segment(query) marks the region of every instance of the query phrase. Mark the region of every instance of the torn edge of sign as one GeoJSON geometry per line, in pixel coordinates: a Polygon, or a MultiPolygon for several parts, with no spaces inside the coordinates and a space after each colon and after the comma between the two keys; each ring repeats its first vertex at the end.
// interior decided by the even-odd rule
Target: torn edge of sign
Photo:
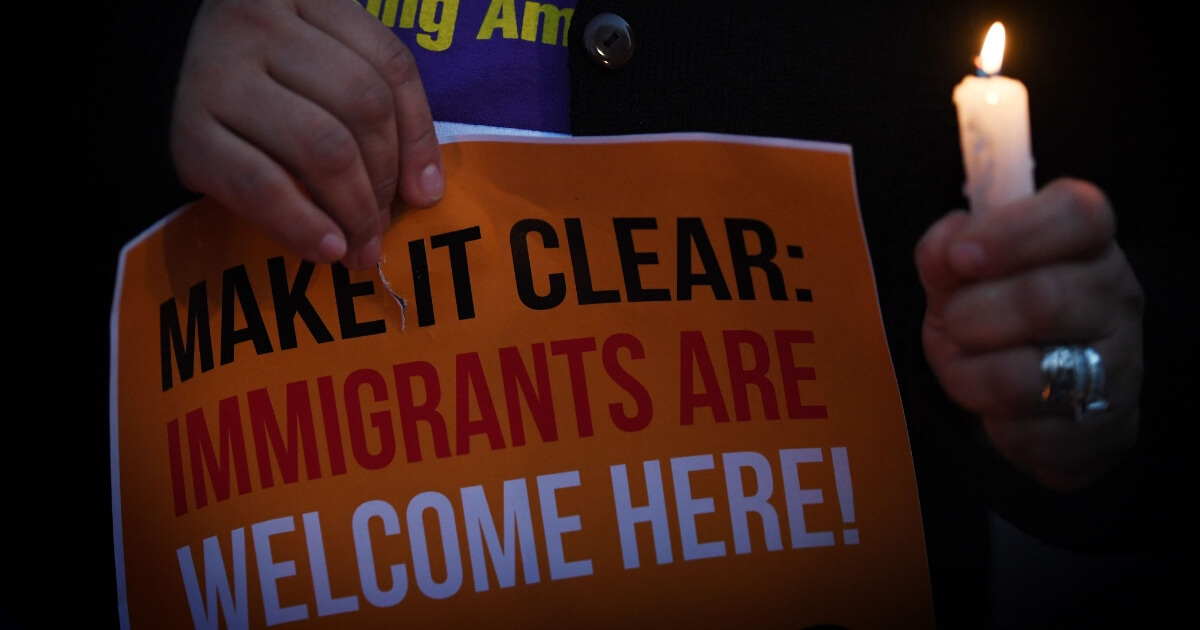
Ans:
{"type": "Polygon", "coordinates": [[[401,311],[401,331],[403,332],[406,327],[406,313],[407,303],[404,297],[397,294],[392,288],[382,269],[382,265],[385,260],[382,256],[377,262],[377,270],[382,284],[399,306],[401,311]]]}

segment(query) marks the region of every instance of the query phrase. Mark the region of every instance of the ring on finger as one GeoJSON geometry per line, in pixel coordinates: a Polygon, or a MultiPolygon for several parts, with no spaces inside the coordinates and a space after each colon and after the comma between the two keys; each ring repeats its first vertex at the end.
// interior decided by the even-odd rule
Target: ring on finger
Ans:
{"type": "Polygon", "coordinates": [[[1055,411],[1073,414],[1076,421],[1083,421],[1094,417],[1109,407],[1104,397],[1105,381],[1103,362],[1100,354],[1090,346],[1076,345],[1056,345],[1046,347],[1040,365],[1043,384],[1041,398],[1043,405],[1055,411]]]}

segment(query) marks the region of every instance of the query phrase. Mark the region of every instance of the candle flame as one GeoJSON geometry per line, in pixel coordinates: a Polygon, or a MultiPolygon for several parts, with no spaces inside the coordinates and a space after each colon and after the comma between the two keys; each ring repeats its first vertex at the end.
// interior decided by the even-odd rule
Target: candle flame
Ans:
{"type": "Polygon", "coordinates": [[[991,27],[986,37],[980,54],[976,61],[977,67],[985,74],[990,76],[999,73],[1002,64],[1005,45],[1005,30],[1002,24],[997,21],[991,27]]]}

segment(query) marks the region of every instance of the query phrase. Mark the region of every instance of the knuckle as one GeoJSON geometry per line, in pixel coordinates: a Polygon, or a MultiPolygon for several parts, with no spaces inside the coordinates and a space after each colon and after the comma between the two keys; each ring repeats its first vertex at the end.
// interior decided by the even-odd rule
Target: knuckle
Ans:
{"type": "Polygon", "coordinates": [[[177,154],[174,159],[175,169],[180,182],[187,190],[198,193],[205,192],[207,188],[207,179],[204,175],[206,171],[201,168],[196,168],[194,160],[187,154],[177,154]]]}
{"type": "MultiPolygon", "coordinates": [[[[993,392],[998,406],[1011,410],[1026,408],[1030,403],[1030,393],[1028,376],[1009,369],[1003,369],[999,367],[994,367],[990,371],[989,380],[994,388],[993,392]]],[[[987,389],[986,385],[983,389],[987,389]]]]}
{"type": "Polygon", "coordinates": [[[377,61],[374,65],[387,84],[393,86],[404,85],[419,78],[417,63],[410,49],[397,38],[385,38],[379,45],[374,57],[377,61]]]}
{"type": "Polygon", "coordinates": [[[1014,289],[1016,296],[1015,302],[1022,311],[1022,317],[1032,329],[1043,333],[1058,330],[1068,315],[1069,296],[1070,286],[1059,275],[1049,270],[1024,275],[1016,280],[1014,289]]]}
{"type": "Polygon", "coordinates": [[[345,228],[348,240],[355,245],[361,245],[379,232],[379,220],[376,212],[364,212],[358,214],[349,221],[346,222],[345,228]]]}
{"type": "Polygon", "coordinates": [[[251,162],[244,164],[228,173],[223,186],[227,198],[242,201],[234,206],[254,208],[262,206],[270,200],[280,198],[286,192],[284,188],[287,184],[274,175],[272,171],[264,165],[251,162]]]}
{"type": "Polygon", "coordinates": [[[927,232],[919,239],[914,250],[914,261],[918,268],[922,267],[925,262],[929,259],[933,252],[932,236],[927,232]]]}
{"type": "Polygon", "coordinates": [[[394,174],[374,179],[372,186],[378,206],[382,207],[391,203],[396,193],[398,182],[398,178],[394,174]]]}
{"type": "Polygon", "coordinates": [[[176,159],[176,172],[180,183],[188,190],[197,193],[202,193],[207,187],[200,171],[192,168],[187,164],[176,159]]]}
{"type": "Polygon", "coordinates": [[[1143,287],[1122,256],[1121,261],[1121,274],[1119,294],[1126,309],[1138,317],[1143,316],[1145,309],[1146,299],[1143,287]]]}
{"type": "Polygon", "coordinates": [[[278,20],[275,16],[276,8],[274,3],[251,0],[225,0],[218,5],[220,11],[226,19],[235,21],[256,29],[260,32],[266,32],[278,24],[278,20]]]}
{"type": "Polygon", "coordinates": [[[172,162],[180,183],[193,192],[206,192],[212,182],[212,169],[208,168],[205,156],[212,152],[210,140],[202,130],[202,123],[191,117],[183,117],[173,120],[170,128],[169,147],[172,162]]]}
{"type": "MultiPolygon", "coordinates": [[[[438,150],[438,141],[431,114],[426,110],[422,113],[417,114],[414,118],[409,121],[411,125],[410,132],[412,129],[421,130],[415,135],[409,135],[407,141],[410,146],[420,147],[424,150],[430,151],[434,151],[438,150]]],[[[422,163],[431,157],[428,155],[422,155],[422,163]]]]}
{"type": "Polygon", "coordinates": [[[371,127],[377,127],[387,124],[393,119],[394,109],[391,90],[386,83],[380,80],[378,76],[363,73],[354,75],[349,79],[345,91],[354,104],[352,111],[356,122],[371,127]]]}
{"type": "Polygon", "coordinates": [[[940,383],[950,397],[964,408],[977,413],[994,406],[993,401],[994,392],[978,386],[979,380],[976,372],[969,369],[962,369],[963,365],[951,363],[942,367],[937,374],[940,383]]]}
{"type": "Polygon", "coordinates": [[[195,134],[191,132],[186,123],[176,120],[171,126],[169,145],[170,153],[174,167],[186,186],[192,189],[198,175],[196,166],[197,162],[195,144],[197,140],[195,134]]]}
{"type": "Polygon", "coordinates": [[[1071,211],[1088,232],[1101,235],[1106,239],[1111,239],[1115,233],[1115,216],[1110,203],[1104,192],[1094,185],[1084,180],[1065,178],[1060,183],[1059,188],[1064,198],[1063,205],[1071,211]]]}
{"type": "Polygon", "coordinates": [[[1128,311],[1136,316],[1140,319],[1145,314],[1146,299],[1142,287],[1136,281],[1128,282],[1124,295],[1124,304],[1128,311]]]}
{"type": "Polygon", "coordinates": [[[319,173],[338,174],[346,172],[356,165],[359,153],[357,144],[350,132],[340,125],[331,123],[323,123],[310,128],[302,140],[302,170],[319,173]]]}

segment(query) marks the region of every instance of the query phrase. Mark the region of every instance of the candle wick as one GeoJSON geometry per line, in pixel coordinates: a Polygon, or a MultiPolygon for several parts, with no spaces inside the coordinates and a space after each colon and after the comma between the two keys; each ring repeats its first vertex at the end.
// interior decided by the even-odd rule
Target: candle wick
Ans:
{"type": "Polygon", "coordinates": [[[975,72],[976,76],[987,78],[985,77],[993,76],[984,70],[981,57],[977,55],[973,59],[976,70],[975,72]]]}

